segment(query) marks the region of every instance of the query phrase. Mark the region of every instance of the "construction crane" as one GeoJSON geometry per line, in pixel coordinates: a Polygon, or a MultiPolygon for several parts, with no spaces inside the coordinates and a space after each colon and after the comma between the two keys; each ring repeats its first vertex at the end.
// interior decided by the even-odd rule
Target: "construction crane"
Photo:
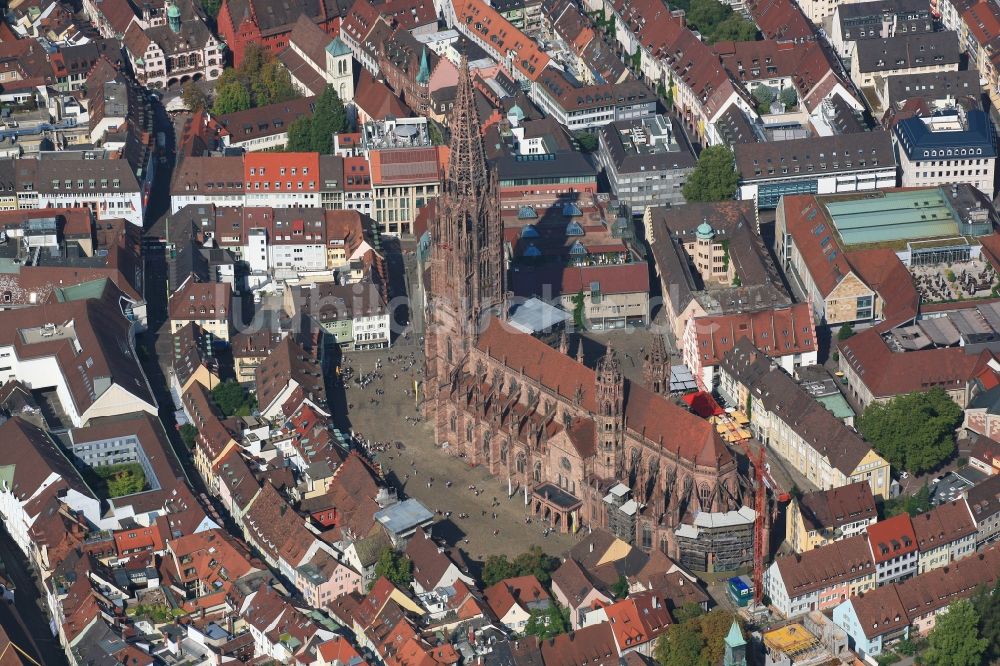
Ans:
{"type": "Polygon", "coordinates": [[[759,449],[756,458],[752,457],[749,444],[746,447],[748,455],[754,468],[754,503],[755,515],[753,541],[754,556],[753,567],[753,585],[754,605],[759,609],[763,595],[763,568],[768,549],[765,534],[765,525],[767,506],[766,496],[767,492],[764,481],[766,458],[766,452],[763,444],[759,449]]]}
{"type": "Polygon", "coordinates": [[[744,439],[739,442],[753,468],[753,483],[755,516],[753,540],[753,585],[754,605],[760,607],[763,595],[763,575],[764,561],[768,554],[768,546],[765,528],[768,508],[767,493],[769,488],[780,502],[786,502],[790,499],[789,494],[780,488],[770,476],[766,460],[766,449],[762,443],[755,451],[750,439],[744,439]]]}

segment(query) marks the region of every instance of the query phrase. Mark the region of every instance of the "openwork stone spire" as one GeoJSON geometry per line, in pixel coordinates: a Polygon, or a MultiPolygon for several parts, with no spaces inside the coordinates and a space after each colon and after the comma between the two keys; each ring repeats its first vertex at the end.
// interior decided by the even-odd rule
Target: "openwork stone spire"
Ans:
{"type": "Polygon", "coordinates": [[[451,134],[450,153],[443,191],[437,202],[437,214],[431,221],[431,261],[427,339],[425,345],[428,378],[430,385],[452,375],[476,342],[483,326],[494,316],[504,317],[506,296],[502,252],[502,229],[498,181],[488,168],[467,58],[462,57],[455,104],[449,122],[451,134]]]}
{"type": "Polygon", "coordinates": [[[480,132],[481,122],[476,106],[473,85],[467,58],[463,53],[461,61],[455,101],[449,124],[451,132],[451,151],[448,164],[447,180],[445,190],[451,197],[474,196],[481,194],[486,186],[488,179],[484,147],[480,132]]]}

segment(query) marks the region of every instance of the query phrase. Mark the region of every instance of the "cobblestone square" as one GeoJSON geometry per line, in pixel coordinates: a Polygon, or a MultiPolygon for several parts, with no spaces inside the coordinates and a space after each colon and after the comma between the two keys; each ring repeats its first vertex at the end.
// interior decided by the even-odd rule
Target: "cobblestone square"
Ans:
{"type": "Polygon", "coordinates": [[[387,479],[406,496],[417,498],[431,510],[442,512],[435,527],[435,535],[462,549],[470,560],[482,561],[491,554],[517,555],[535,544],[554,556],[564,553],[581,536],[551,532],[545,537],[545,525],[536,520],[526,524],[527,511],[522,488],[513,487],[513,496],[508,497],[508,479],[494,477],[484,467],[474,467],[437,446],[429,423],[412,420],[420,415],[413,396],[414,382],[422,365],[422,351],[415,341],[400,340],[391,350],[348,352],[344,360],[345,367],[351,367],[355,378],[374,372],[380,358],[382,379],[373,379],[364,389],[351,378],[345,394],[352,428],[369,440],[394,444],[374,456],[383,467],[387,479]],[[416,361],[408,371],[403,371],[411,358],[416,361]],[[405,448],[401,450],[394,445],[399,440],[405,448]],[[459,518],[459,514],[468,514],[469,518],[459,518]],[[377,396],[375,390],[385,391],[377,396]]]}

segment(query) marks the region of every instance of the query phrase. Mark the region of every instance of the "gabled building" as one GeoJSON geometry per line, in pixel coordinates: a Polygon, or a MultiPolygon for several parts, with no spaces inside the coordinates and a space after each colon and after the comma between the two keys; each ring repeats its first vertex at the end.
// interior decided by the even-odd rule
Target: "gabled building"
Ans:
{"type": "Polygon", "coordinates": [[[224,67],[224,46],[212,33],[199,6],[190,0],[166,0],[161,7],[144,6],[142,19],[133,20],[124,33],[123,47],[138,81],[145,87],[161,88],[194,80],[214,80],[220,76],[224,67]]]}
{"type": "Polygon", "coordinates": [[[1000,535],[1000,475],[994,474],[984,481],[964,491],[963,495],[977,529],[975,547],[979,548],[995,541],[1000,535]]]}
{"type": "Polygon", "coordinates": [[[850,597],[875,588],[876,569],[866,535],[861,534],[803,553],[779,557],[765,570],[764,581],[765,593],[770,597],[772,606],[786,618],[795,617],[812,611],[833,608],[850,597]]]}
{"type": "Polygon", "coordinates": [[[875,568],[875,584],[880,585],[912,577],[918,570],[919,546],[910,516],[904,513],[884,520],[871,526],[866,530],[867,538],[875,568]]]}
{"type": "Polygon", "coordinates": [[[873,659],[884,653],[888,645],[903,638],[915,639],[919,636],[925,636],[935,626],[936,616],[946,611],[952,602],[969,597],[982,585],[992,587],[1000,570],[1000,551],[992,547],[948,567],[927,572],[905,581],[890,584],[844,601],[833,610],[833,621],[849,635],[852,646],[858,654],[866,659],[873,659]]]}
{"type": "Polygon", "coordinates": [[[854,54],[856,42],[863,40],[882,39],[909,34],[934,32],[934,19],[929,5],[918,0],[877,0],[873,2],[848,2],[836,3],[836,0],[812,0],[813,5],[823,1],[836,5],[832,10],[832,28],[830,36],[831,43],[840,57],[850,59],[854,54]]]}
{"type": "Polygon", "coordinates": [[[502,580],[484,590],[484,596],[489,607],[502,624],[514,633],[523,633],[532,615],[547,611],[552,603],[551,597],[534,576],[529,575],[502,580]]]}
{"type": "Polygon", "coordinates": [[[863,142],[855,135],[834,135],[758,143],[745,143],[734,146],[736,165],[739,176],[738,199],[756,199],[758,206],[766,208],[776,208],[782,196],[807,193],[831,194],[896,187],[897,179],[896,159],[890,135],[881,129],[865,133],[863,142]]]}
{"type": "Polygon", "coordinates": [[[888,497],[891,482],[889,463],[875,452],[869,443],[829,411],[794,380],[792,376],[778,367],[746,339],[741,339],[721,362],[719,391],[730,404],[743,409],[749,414],[751,431],[757,439],[769,447],[820,489],[838,488],[860,481],[868,482],[874,494],[888,497]]]}
{"type": "Polygon", "coordinates": [[[406,547],[405,554],[413,564],[414,590],[418,595],[455,585],[457,581],[463,581],[466,585],[475,586],[475,581],[459,567],[444,547],[438,545],[428,532],[418,529],[415,535],[408,540],[406,547]]]}
{"type": "Polygon", "coordinates": [[[940,504],[928,511],[910,518],[917,541],[919,551],[918,562],[918,573],[923,573],[930,570],[943,567],[954,561],[968,556],[975,550],[977,539],[977,528],[966,500],[959,499],[940,504]]]}
{"type": "Polygon", "coordinates": [[[157,413],[157,404],[136,355],[134,344],[135,327],[125,312],[127,301],[121,298],[121,292],[110,282],[100,281],[82,287],[74,298],[16,310],[0,311],[0,321],[7,336],[0,335],[0,352],[8,362],[0,374],[0,385],[15,379],[36,390],[52,389],[69,426],[80,427],[94,418],[138,412],[157,413]]]}
{"type": "Polygon", "coordinates": [[[574,558],[570,557],[564,560],[561,566],[552,573],[552,595],[559,604],[569,610],[571,629],[578,629],[582,627],[587,613],[599,607],[613,603],[614,595],[609,592],[600,581],[593,580],[590,574],[574,558]]]}
{"type": "Polygon", "coordinates": [[[716,316],[789,308],[792,301],[763,241],[757,233],[754,205],[750,201],[711,203],[689,203],[684,206],[667,208],[648,208],[644,216],[645,238],[651,248],[674,338],[682,341],[690,321],[709,315],[716,316]],[[698,233],[704,223],[709,226],[698,233]]]}
{"type": "Polygon", "coordinates": [[[320,361],[308,353],[289,335],[275,346],[267,357],[255,370],[255,382],[260,413],[263,418],[272,419],[285,417],[295,412],[303,403],[307,403],[320,413],[328,416],[328,409],[324,376],[320,361]]]}
{"type": "Polygon", "coordinates": [[[851,77],[856,85],[861,88],[872,86],[875,82],[875,78],[906,74],[955,71],[959,68],[960,56],[958,37],[954,32],[913,32],[884,38],[864,39],[856,42],[854,55],[851,62],[851,77]]]}
{"type": "Polygon", "coordinates": [[[288,46],[291,33],[299,17],[304,15],[325,32],[333,36],[337,34],[342,20],[347,14],[348,5],[340,3],[336,0],[323,0],[317,4],[298,0],[277,7],[255,0],[224,0],[217,21],[219,36],[233,54],[234,66],[240,66],[248,44],[255,43],[276,55],[288,46]]]}
{"type": "Polygon", "coordinates": [[[865,532],[869,526],[878,520],[875,498],[870,485],[862,480],[841,487],[807,493],[798,498],[793,498],[786,512],[786,538],[795,552],[805,552],[824,545],[865,532]]]}
{"type": "Polygon", "coordinates": [[[171,325],[171,331],[174,335],[189,323],[194,323],[220,341],[229,342],[232,318],[230,310],[232,295],[232,285],[225,283],[199,281],[195,275],[187,275],[170,295],[168,308],[171,325]]]}

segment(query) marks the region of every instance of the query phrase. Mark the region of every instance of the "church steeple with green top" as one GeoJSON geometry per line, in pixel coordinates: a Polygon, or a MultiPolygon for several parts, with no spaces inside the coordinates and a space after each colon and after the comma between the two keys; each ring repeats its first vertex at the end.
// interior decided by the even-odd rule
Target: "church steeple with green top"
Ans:
{"type": "Polygon", "coordinates": [[[724,662],[724,666],[747,666],[746,649],[747,644],[738,622],[734,620],[728,633],[724,640],[725,645],[724,662]]]}
{"type": "Polygon", "coordinates": [[[429,76],[430,76],[428,59],[426,46],[423,46],[419,69],[416,78],[416,82],[421,85],[426,85],[429,81],[429,76]]]}

